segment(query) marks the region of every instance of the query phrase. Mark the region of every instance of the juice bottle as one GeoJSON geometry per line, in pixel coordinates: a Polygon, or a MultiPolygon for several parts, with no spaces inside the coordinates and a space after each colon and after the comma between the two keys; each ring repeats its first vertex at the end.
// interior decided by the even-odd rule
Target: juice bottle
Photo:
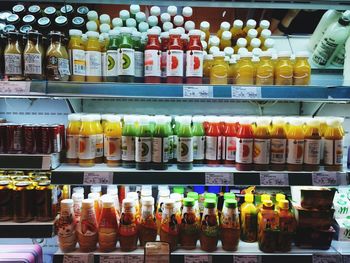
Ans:
{"type": "Polygon", "coordinates": [[[138,236],[137,229],[136,212],[135,205],[135,201],[132,199],[127,198],[123,200],[122,205],[122,212],[119,227],[119,238],[121,251],[125,251],[127,252],[135,250],[137,247],[138,236]]]}
{"type": "Polygon", "coordinates": [[[310,83],[311,71],[311,67],[308,61],[308,56],[309,58],[308,52],[297,52],[296,55],[296,60],[294,64],[293,75],[293,84],[296,85],[309,85],[310,83]]]}
{"type": "Polygon", "coordinates": [[[203,70],[203,82],[207,84],[209,83],[210,76],[210,72],[214,61],[213,55],[211,54],[207,54],[209,55],[204,55],[203,70]]]}
{"type": "Polygon", "coordinates": [[[160,229],[160,241],[167,242],[170,246],[170,250],[172,251],[176,250],[178,242],[179,236],[179,228],[177,220],[176,221],[175,206],[174,201],[170,199],[164,200],[161,224],[160,229]]]}
{"type": "Polygon", "coordinates": [[[172,135],[172,131],[170,126],[168,125],[166,116],[159,116],[156,120],[156,124],[155,129],[153,134],[152,145],[152,158],[153,168],[157,170],[164,170],[168,169],[169,155],[171,145],[170,144],[170,136],[172,135]]]}
{"type": "Polygon", "coordinates": [[[184,62],[184,58],[183,45],[181,40],[181,36],[178,30],[176,29],[171,29],[169,32],[170,37],[168,45],[168,48],[166,64],[167,64],[166,71],[167,83],[182,83],[183,79],[184,62]]]}
{"type": "Polygon", "coordinates": [[[271,53],[267,51],[265,51],[260,54],[260,62],[257,64],[256,69],[256,85],[273,85],[274,83],[274,66],[271,60],[271,53]]]}
{"type": "Polygon", "coordinates": [[[108,64],[107,69],[106,76],[106,80],[110,82],[116,82],[118,78],[118,49],[119,43],[120,31],[118,30],[110,30],[109,33],[109,38],[110,38],[106,54],[108,64]]]}
{"type": "Polygon", "coordinates": [[[262,30],[262,31],[259,38],[261,42],[261,46],[264,46],[265,41],[271,37],[271,31],[267,29],[266,29],[262,30]]]}
{"type": "Polygon", "coordinates": [[[235,84],[236,75],[237,71],[237,66],[236,57],[231,57],[229,61],[229,68],[228,73],[229,83],[231,84],[235,84]]]}
{"type": "Polygon", "coordinates": [[[152,242],[156,241],[157,233],[157,228],[156,219],[154,213],[154,198],[151,196],[147,197],[143,197],[141,200],[142,204],[141,211],[141,220],[139,225],[138,226],[138,233],[141,247],[142,246],[146,246],[144,245],[148,242],[152,242]]]}
{"type": "Polygon", "coordinates": [[[174,201],[174,210],[178,224],[181,224],[181,212],[182,204],[183,194],[179,193],[179,189],[178,191],[174,186],[173,191],[174,192],[170,194],[170,199],[174,201]]]}
{"type": "Polygon", "coordinates": [[[159,189],[158,196],[158,198],[156,210],[156,218],[157,230],[158,234],[160,233],[160,229],[162,217],[162,214],[165,200],[168,200],[170,197],[170,193],[169,189],[165,189],[161,188],[163,189],[159,189]]]}
{"type": "Polygon", "coordinates": [[[320,128],[320,124],[318,120],[314,119],[311,119],[307,121],[307,123],[306,128],[304,136],[305,141],[304,158],[304,170],[309,171],[318,171],[320,167],[320,161],[321,141],[322,137],[321,136],[320,128]]]}
{"type": "Polygon", "coordinates": [[[261,20],[259,24],[259,26],[257,30],[259,35],[261,35],[263,30],[268,30],[270,26],[270,22],[267,20],[261,20]]]}
{"type": "Polygon", "coordinates": [[[22,80],[23,78],[23,69],[22,52],[23,54],[22,46],[20,42],[20,36],[18,32],[16,31],[10,31],[9,33],[8,31],[7,43],[4,49],[4,62],[5,74],[9,80],[22,80]]]}
{"type": "Polygon", "coordinates": [[[220,124],[217,120],[217,117],[212,117],[214,118],[209,119],[209,125],[207,130],[206,131],[206,146],[205,155],[206,163],[209,165],[218,165],[221,163],[222,155],[221,157],[222,151],[222,133],[220,128],[220,124]]]}
{"type": "Polygon", "coordinates": [[[57,220],[55,222],[55,228],[57,232],[59,246],[62,251],[66,253],[75,250],[77,241],[76,232],[76,228],[77,222],[74,216],[73,205],[73,199],[65,199],[61,201],[60,209],[60,213],[57,220]]]}
{"type": "Polygon", "coordinates": [[[95,132],[96,142],[96,146],[95,163],[103,163],[103,146],[104,148],[103,141],[103,130],[102,126],[100,122],[101,120],[101,116],[98,114],[93,114],[91,115],[94,120],[95,132]]]}
{"type": "Polygon", "coordinates": [[[236,45],[234,47],[234,53],[236,53],[237,54],[239,49],[241,48],[245,48],[246,47],[248,42],[247,41],[245,38],[239,38],[237,41],[236,45]]]}
{"type": "Polygon", "coordinates": [[[193,13],[193,11],[191,7],[187,6],[185,6],[182,11],[182,14],[185,20],[186,21],[187,21],[191,20],[193,13]]]}
{"type": "Polygon", "coordinates": [[[270,253],[275,252],[277,248],[278,234],[277,230],[279,225],[277,213],[273,210],[273,204],[271,200],[264,200],[262,208],[258,215],[258,242],[260,250],[266,253],[270,253]]]}
{"type": "Polygon", "coordinates": [[[343,137],[344,135],[342,131],[341,123],[338,119],[334,118],[327,119],[327,127],[324,134],[324,160],[325,170],[330,171],[342,171],[343,147],[343,137]]]}
{"type": "Polygon", "coordinates": [[[234,53],[234,49],[230,46],[225,48],[224,47],[225,56],[228,56],[230,59],[232,57],[234,53]]]}
{"type": "Polygon", "coordinates": [[[293,241],[293,235],[295,231],[295,227],[296,227],[294,215],[289,211],[289,201],[287,200],[280,200],[278,203],[278,207],[280,208],[278,213],[279,223],[279,228],[280,230],[278,235],[277,248],[278,251],[286,252],[291,250],[291,246],[293,241]]]}
{"type": "Polygon", "coordinates": [[[134,168],[135,166],[135,135],[136,137],[135,119],[131,116],[124,116],[124,124],[122,130],[122,166],[126,168],[134,168]]]}
{"type": "Polygon", "coordinates": [[[232,46],[235,46],[239,38],[245,38],[246,34],[243,30],[243,21],[238,19],[237,18],[234,22],[232,27],[230,31],[232,35],[232,46]]]}
{"type": "Polygon", "coordinates": [[[233,198],[225,200],[223,210],[221,214],[220,224],[222,248],[227,251],[236,251],[237,249],[240,237],[240,225],[237,201],[233,198]]]}
{"type": "Polygon", "coordinates": [[[269,130],[270,123],[270,119],[266,118],[258,118],[256,124],[257,122],[257,126],[254,131],[254,152],[253,154],[254,170],[265,170],[263,171],[269,170],[270,156],[270,148],[271,142],[269,130]]]}
{"type": "Polygon", "coordinates": [[[109,37],[108,33],[102,33],[99,35],[99,39],[101,54],[101,72],[102,81],[107,81],[107,66],[108,68],[107,61],[107,49],[109,41],[109,37]]]}
{"type": "Polygon", "coordinates": [[[79,143],[79,136],[81,124],[81,115],[79,114],[71,114],[69,115],[68,116],[68,125],[66,131],[66,143],[67,141],[66,148],[66,162],[69,163],[78,163],[79,143]]]}
{"type": "Polygon", "coordinates": [[[275,85],[280,85],[284,86],[285,85],[293,85],[293,65],[290,59],[291,53],[288,51],[280,51],[278,54],[278,59],[277,63],[275,67],[275,85]]]}
{"type": "Polygon", "coordinates": [[[200,24],[200,30],[204,32],[205,34],[205,41],[208,42],[210,37],[210,26],[209,22],[205,21],[202,21],[200,24]]]}
{"type": "Polygon", "coordinates": [[[171,22],[171,18],[170,14],[166,13],[162,13],[160,16],[161,26],[165,24],[163,23],[170,22],[171,22]]]}
{"type": "Polygon", "coordinates": [[[110,252],[114,250],[116,246],[117,240],[118,230],[118,226],[114,203],[113,199],[108,196],[102,202],[102,210],[98,226],[98,235],[99,249],[104,252],[110,252]]]}
{"type": "Polygon", "coordinates": [[[121,82],[134,82],[135,72],[135,52],[133,42],[131,36],[132,32],[131,28],[125,27],[121,27],[123,28],[120,28],[121,35],[121,39],[119,44],[118,55],[118,80],[121,82]]]}
{"type": "Polygon", "coordinates": [[[255,69],[253,64],[251,60],[252,58],[252,53],[250,52],[246,52],[248,53],[241,54],[240,59],[237,63],[236,77],[235,82],[238,85],[253,85],[254,83],[254,75],[255,69]]]}
{"type": "Polygon", "coordinates": [[[181,121],[179,129],[177,133],[178,140],[177,141],[177,165],[178,169],[183,170],[191,170],[193,167],[193,135],[191,127],[191,117],[189,116],[184,116],[181,121]]]}
{"type": "Polygon", "coordinates": [[[187,46],[186,57],[186,83],[191,84],[202,84],[203,70],[203,48],[200,39],[201,30],[191,30],[189,33],[190,40],[187,46]]]}
{"type": "Polygon", "coordinates": [[[250,42],[249,46],[248,47],[248,51],[250,51],[250,52],[254,50],[252,49],[259,48],[261,44],[261,41],[257,38],[253,38],[250,42]]]}
{"type": "Polygon", "coordinates": [[[68,49],[70,60],[70,67],[72,71],[72,75],[70,76],[70,80],[73,81],[85,82],[86,68],[85,49],[83,43],[81,36],[82,36],[82,32],[81,30],[77,30],[71,29],[73,30],[69,30],[70,40],[69,39],[68,49]]]}
{"type": "Polygon", "coordinates": [[[263,45],[262,48],[263,51],[266,51],[270,49],[273,49],[274,47],[275,42],[274,39],[269,38],[265,40],[263,45]]]}
{"type": "Polygon", "coordinates": [[[271,141],[271,153],[270,157],[271,161],[271,170],[278,171],[286,170],[285,169],[287,140],[285,128],[285,120],[282,118],[274,118],[273,121],[273,125],[270,133],[271,141]]]}
{"type": "Polygon", "coordinates": [[[194,164],[202,164],[204,163],[205,151],[205,133],[203,125],[203,120],[204,116],[193,116],[192,119],[193,124],[192,128],[193,138],[193,160],[194,164]]]}
{"type": "Polygon", "coordinates": [[[208,45],[209,52],[210,50],[213,46],[219,48],[220,42],[220,38],[219,38],[216,36],[212,36],[209,38],[208,45]]]}
{"type": "Polygon", "coordinates": [[[169,32],[163,32],[160,34],[161,44],[161,77],[165,83],[166,74],[167,70],[167,53],[169,41],[170,40],[169,36],[169,32]]]}
{"type": "Polygon", "coordinates": [[[220,43],[220,49],[223,50],[227,47],[231,47],[231,43],[232,33],[229,31],[224,31],[221,36],[220,43]]]}
{"type": "Polygon", "coordinates": [[[253,129],[251,124],[251,120],[248,118],[241,118],[240,123],[239,121],[239,126],[236,139],[236,166],[237,170],[252,170],[253,166],[253,137],[254,139],[253,129]]]}
{"type": "Polygon", "coordinates": [[[221,39],[222,35],[223,32],[225,31],[229,31],[230,29],[230,25],[229,23],[224,21],[224,23],[223,21],[220,25],[220,29],[216,32],[218,33],[216,34],[219,39],[221,39]]]}
{"type": "Polygon", "coordinates": [[[231,166],[235,164],[236,158],[236,140],[237,126],[237,122],[236,118],[230,117],[226,120],[225,126],[223,132],[223,136],[222,157],[224,164],[227,165],[231,166]]]}
{"type": "Polygon", "coordinates": [[[99,24],[98,13],[96,11],[92,10],[91,10],[89,11],[88,11],[87,15],[88,21],[93,21],[99,24]]]}
{"type": "Polygon", "coordinates": [[[289,128],[287,134],[287,169],[290,171],[301,171],[303,167],[304,153],[304,134],[303,130],[302,123],[299,119],[294,118],[290,120],[290,123],[289,128]]]}
{"type": "Polygon", "coordinates": [[[135,31],[133,32],[132,33],[132,41],[134,50],[135,70],[135,82],[140,83],[144,83],[144,48],[142,44],[141,43],[141,32],[135,31]]]}
{"type": "Polygon", "coordinates": [[[96,133],[97,135],[96,127],[95,125],[93,116],[89,115],[84,115],[82,116],[81,117],[81,127],[79,133],[79,154],[78,152],[79,164],[81,166],[94,166],[95,162],[96,152],[96,133]]]}
{"type": "Polygon", "coordinates": [[[102,66],[101,47],[99,41],[99,35],[97,32],[91,31],[86,32],[88,39],[86,46],[86,53],[85,51],[86,57],[86,81],[89,82],[101,82],[102,80],[102,66]]]}
{"type": "Polygon", "coordinates": [[[255,29],[249,29],[249,30],[246,37],[247,43],[251,43],[251,40],[258,37],[258,31],[255,29]]]}
{"type": "Polygon", "coordinates": [[[220,48],[216,46],[212,46],[209,50],[209,54],[213,54],[212,55],[218,52],[220,52],[220,48]]]}
{"type": "Polygon", "coordinates": [[[248,242],[252,243],[257,241],[257,210],[254,204],[253,203],[254,199],[254,195],[252,194],[245,194],[244,198],[245,202],[241,205],[241,211],[240,215],[241,223],[241,237],[242,241],[248,242]]]}
{"type": "Polygon", "coordinates": [[[187,197],[183,199],[183,206],[181,219],[180,230],[180,236],[179,240],[182,248],[185,249],[193,249],[196,247],[197,241],[199,237],[199,213],[196,212],[195,205],[195,201],[193,198],[187,197]]]}
{"type": "Polygon", "coordinates": [[[135,153],[136,169],[141,170],[146,170],[151,169],[152,153],[152,133],[148,117],[146,116],[142,116],[139,120],[139,126],[136,132],[135,143],[135,153]]]}
{"type": "Polygon", "coordinates": [[[120,117],[115,115],[111,115],[107,116],[107,122],[104,131],[104,152],[105,160],[107,164],[107,166],[119,166],[121,163],[121,149],[122,133],[122,129],[120,119],[120,117]]]}
{"type": "Polygon", "coordinates": [[[98,229],[95,211],[94,210],[94,201],[90,199],[85,199],[82,203],[81,219],[77,227],[77,236],[80,249],[84,252],[90,252],[95,251],[98,240],[98,229]]]}
{"type": "Polygon", "coordinates": [[[247,19],[246,25],[243,30],[246,34],[247,34],[250,29],[255,29],[256,27],[256,21],[253,19],[249,19],[248,21],[247,19]]]}
{"type": "Polygon", "coordinates": [[[225,56],[225,54],[226,53],[218,51],[220,52],[217,52],[213,55],[214,59],[210,72],[210,84],[222,84],[224,85],[228,83],[228,68],[229,68],[227,64],[224,60],[225,56]]]}
{"type": "Polygon", "coordinates": [[[153,29],[149,29],[147,32],[148,37],[148,41],[145,50],[145,61],[144,65],[145,75],[145,83],[161,83],[161,62],[162,56],[161,45],[159,39],[159,35],[157,31],[153,29]]]}
{"type": "Polygon", "coordinates": [[[200,239],[200,245],[201,249],[207,252],[211,252],[216,250],[219,237],[219,225],[216,208],[216,200],[212,199],[205,199],[204,204],[204,210],[201,222],[200,239]]]}

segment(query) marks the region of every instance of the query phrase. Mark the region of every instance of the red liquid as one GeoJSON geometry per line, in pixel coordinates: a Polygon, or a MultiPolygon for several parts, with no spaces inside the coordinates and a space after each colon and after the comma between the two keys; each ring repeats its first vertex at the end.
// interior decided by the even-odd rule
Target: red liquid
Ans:
{"type": "Polygon", "coordinates": [[[191,84],[202,84],[203,70],[203,49],[199,35],[191,35],[187,46],[186,59],[186,83],[191,84]]]}
{"type": "MultiPolygon", "coordinates": [[[[148,41],[147,45],[145,49],[145,67],[153,67],[152,72],[152,76],[146,76],[146,74],[144,79],[145,83],[160,83],[161,81],[161,48],[162,48],[159,40],[159,36],[157,35],[148,35],[148,41]],[[147,59],[147,55],[148,51],[153,51],[153,53],[155,53],[151,58],[147,59]],[[151,62],[151,65],[147,65],[147,62],[151,62]]],[[[147,72],[146,68],[145,70],[145,74],[147,72]]]]}
{"type": "Polygon", "coordinates": [[[235,164],[236,146],[236,123],[227,123],[224,128],[223,135],[223,142],[224,140],[223,147],[223,159],[224,164],[229,165],[233,165],[235,164]]]}
{"type": "Polygon", "coordinates": [[[206,163],[209,165],[218,165],[221,163],[222,143],[222,134],[220,128],[220,124],[218,123],[209,123],[208,130],[206,133],[206,153],[205,157],[206,159],[206,163]]]}
{"type": "Polygon", "coordinates": [[[169,42],[169,37],[162,37],[161,40],[161,53],[162,51],[161,60],[161,74],[162,82],[166,82],[166,77],[167,59],[167,50],[169,42]]]}
{"type": "Polygon", "coordinates": [[[237,149],[236,156],[236,166],[237,170],[244,170],[242,171],[252,170],[253,166],[253,137],[254,139],[252,126],[249,124],[241,124],[238,131],[237,136],[236,145],[237,149]]]}
{"type": "MultiPolygon", "coordinates": [[[[169,38],[167,61],[168,61],[170,55],[170,61],[173,63],[170,65],[171,71],[175,71],[172,69],[176,69],[181,73],[181,67],[183,70],[183,47],[180,35],[175,34],[171,34],[169,38]],[[182,52],[177,52],[175,53],[179,55],[176,58],[172,52],[173,51],[180,51],[182,52]]],[[[182,83],[183,81],[183,71],[182,69],[182,74],[177,74],[179,76],[168,76],[169,74],[167,73],[167,83],[182,83]]],[[[169,65],[167,65],[167,68],[169,68],[169,65]]]]}

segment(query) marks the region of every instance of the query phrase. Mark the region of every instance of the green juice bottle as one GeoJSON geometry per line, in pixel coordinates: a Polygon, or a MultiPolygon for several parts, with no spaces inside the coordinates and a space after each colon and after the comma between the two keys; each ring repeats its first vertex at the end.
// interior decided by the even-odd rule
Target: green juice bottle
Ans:
{"type": "Polygon", "coordinates": [[[177,165],[178,169],[183,170],[189,170],[193,169],[193,135],[191,125],[191,117],[189,116],[183,116],[181,119],[180,125],[179,129],[177,133],[177,165]]]}
{"type": "Polygon", "coordinates": [[[134,82],[135,72],[135,52],[131,35],[132,35],[132,29],[127,27],[122,27],[121,29],[120,27],[121,39],[118,51],[118,78],[119,82],[134,82]]]}
{"type": "Polygon", "coordinates": [[[141,116],[139,120],[139,126],[136,132],[135,145],[135,153],[136,169],[141,170],[146,170],[151,169],[152,153],[152,134],[151,127],[149,121],[149,117],[147,116],[141,116]]]}
{"type": "Polygon", "coordinates": [[[117,82],[118,78],[118,52],[120,37],[120,31],[115,29],[114,30],[110,30],[109,35],[110,39],[109,44],[107,48],[107,67],[106,78],[108,82],[117,82]]]}
{"type": "Polygon", "coordinates": [[[135,168],[135,137],[136,135],[135,120],[134,116],[130,116],[126,115],[125,117],[124,115],[124,124],[122,130],[122,166],[126,168],[135,168]]]}
{"type": "Polygon", "coordinates": [[[168,120],[166,116],[157,116],[155,130],[153,134],[152,147],[152,158],[153,168],[156,170],[164,170],[168,169],[168,165],[170,148],[170,137],[172,133],[171,128],[168,124],[167,122],[168,120]]]}
{"type": "Polygon", "coordinates": [[[203,125],[204,116],[193,116],[192,120],[193,124],[192,128],[193,138],[193,160],[195,165],[197,164],[199,165],[204,164],[205,150],[205,131],[203,125]]]}

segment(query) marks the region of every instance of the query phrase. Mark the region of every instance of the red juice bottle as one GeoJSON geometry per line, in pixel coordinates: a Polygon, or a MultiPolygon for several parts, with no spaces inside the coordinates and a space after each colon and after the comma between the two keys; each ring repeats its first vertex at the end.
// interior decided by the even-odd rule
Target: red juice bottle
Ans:
{"type": "Polygon", "coordinates": [[[240,121],[240,126],[237,133],[236,142],[236,166],[237,170],[244,170],[242,171],[252,170],[253,166],[253,130],[250,118],[242,118],[240,121]]]}
{"type": "Polygon", "coordinates": [[[222,158],[225,165],[232,166],[235,164],[236,158],[236,139],[237,129],[236,118],[230,117],[226,121],[223,133],[222,158]]]}
{"type": "Polygon", "coordinates": [[[190,40],[189,38],[189,42],[187,46],[186,57],[186,83],[191,84],[202,84],[203,70],[203,49],[200,38],[201,36],[201,31],[199,30],[191,30],[189,34],[190,40]]]}
{"type": "Polygon", "coordinates": [[[164,83],[165,81],[166,83],[165,79],[167,75],[166,76],[167,64],[167,53],[169,41],[169,32],[163,32],[160,34],[161,42],[161,77],[164,83]]]}
{"type": "Polygon", "coordinates": [[[167,57],[167,68],[166,72],[167,78],[167,83],[182,83],[183,81],[183,54],[184,54],[182,41],[181,40],[181,36],[178,30],[176,29],[171,29],[169,32],[170,37],[168,46],[167,57]]]}
{"type": "Polygon", "coordinates": [[[150,29],[147,31],[148,35],[148,41],[145,50],[145,60],[144,64],[145,70],[145,83],[160,83],[161,81],[161,60],[162,56],[161,45],[159,39],[159,35],[157,30],[153,29],[150,29]]]}
{"type": "Polygon", "coordinates": [[[222,145],[222,135],[220,127],[220,123],[216,120],[218,120],[217,116],[209,119],[209,123],[208,128],[206,132],[206,148],[205,155],[206,163],[209,165],[218,165],[221,163],[222,145]]]}

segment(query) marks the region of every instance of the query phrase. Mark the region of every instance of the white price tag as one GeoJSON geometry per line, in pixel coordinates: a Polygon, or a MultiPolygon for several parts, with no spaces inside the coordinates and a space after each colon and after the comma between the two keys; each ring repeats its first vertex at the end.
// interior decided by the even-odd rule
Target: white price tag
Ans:
{"type": "Polygon", "coordinates": [[[213,98],[213,86],[183,86],[183,97],[186,98],[213,98]]]}
{"type": "Polygon", "coordinates": [[[233,185],[233,173],[226,172],[218,173],[212,172],[208,172],[206,173],[205,174],[205,184],[208,185],[233,185]]]}
{"type": "Polygon", "coordinates": [[[112,184],[113,182],[113,172],[84,172],[84,177],[83,184],[91,185],[94,184],[112,184]]]}
{"type": "Polygon", "coordinates": [[[169,263],[170,261],[170,248],[169,243],[163,242],[147,242],[145,246],[145,263],[169,263]]]}
{"type": "Polygon", "coordinates": [[[207,255],[185,255],[184,258],[184,263],[209,263],[211,262],[209,256],[207,255]]]}
{"type": "Polygon", "coordinates": [[[260,173],[260,185],[271,186],[287,186],[289,185],[289,181],[288,174],[286,173],[260,173]]]}
{"type": "Polygon", "coordinates": [[[258,256],[247,256],[243,255],[241,256],[233,256],[234,258],[233,263],[258,263],[259,261],[259,260],[258,256]]]}
{"type": "Polygon", "coordinates": [[[260,99],[262,98],[261,87],[249,86],[232,86],[231,89],[231,97],[235,99],[260,99]]]}
{"type": "Polygon", "coordinates": [[[313,172],[312,175],[312,182],[314,186],[334,186],[338,185],[338,173],[336,172],[313,172]]]}
{"type": "Polygon", "coordinates": [[[331,255],[332,254],[325,255],[327,254],[320,255],[320,254],[318,255],[313,255],[312,260],[313,263],[337,263],[340,258],[336,255],[335,254],[331,255]]]}
{"type": "Polygon", "coordinates": [[[63,263],[89,263],[89,254],[77,254],[73,255],[66,254],[68,255],[64,255],[63,259],[63,263]]]}
{"type": "Polygon", "coordinates": [[[125,260],[125,256],[121,255],[101,255],[100,258],[99,262],[102,263],[126,263],[125,260]]]}
{"type": "Polygon", "coordinates": [[[142,255],[128,255],[127,257],[126,255],[127,260],[128,261],[124,263],[143,263],[144,261],[144,256],[142,255]]]}
{"type": "Polygon", "coordinates": [[[12,94],[16,95],[25,94],[30,92],[30,82],[20,81],[0,81],[0,94],[12,94]]]}

